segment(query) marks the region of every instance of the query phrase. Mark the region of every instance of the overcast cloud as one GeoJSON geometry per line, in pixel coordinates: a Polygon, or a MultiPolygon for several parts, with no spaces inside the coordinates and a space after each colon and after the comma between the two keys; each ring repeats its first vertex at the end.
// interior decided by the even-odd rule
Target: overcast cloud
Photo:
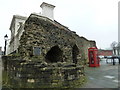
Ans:
{"type": "Polygon", "coordinates": [[[111,43],[114,41],[118,41],[118,1],[120,0],[1,0],[0,3],[0,9],[1,13],[0,20],[0,46],[4,47],[4,35],[7,33],[10,39],[10,31],[9,29],[10,25],[13,15],[19,15],[26,16],[28,17],[31,13],[35,12],[37,13],[41,12],[40,4],[44,1],[44,2],[52,4],[56,6],[54,12],[54,16],[55,20],[68,27],[69,27],[70,30],[75,31],[79,36],[83,36],[90,40],[95,40],[98,48],[102,48],[104,49],[109,48],[111,43]]]}

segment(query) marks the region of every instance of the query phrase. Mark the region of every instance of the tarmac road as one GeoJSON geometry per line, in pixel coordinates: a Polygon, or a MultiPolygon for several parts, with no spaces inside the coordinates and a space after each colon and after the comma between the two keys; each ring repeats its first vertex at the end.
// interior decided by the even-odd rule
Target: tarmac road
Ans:
{"type": "Polygon", "coordinates": [[[119,66],[117,61],[116,65],[111,65],[113,64],[109,62],[107,65],[105,60],[103,60],[99,63],[101,63],[101,66],[99,67],[87,67],[86,66],[85,71],[87,78],[88,79],[86,84],[82,86],[84,87],[81,88],[118,88],[118,84],[120,81],[118,79],[118,66],[119,66]]]}

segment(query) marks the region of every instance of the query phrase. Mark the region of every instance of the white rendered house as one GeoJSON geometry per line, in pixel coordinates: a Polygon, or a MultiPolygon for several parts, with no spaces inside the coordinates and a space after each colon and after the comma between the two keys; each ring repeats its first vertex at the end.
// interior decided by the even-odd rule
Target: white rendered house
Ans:
{"type": "Polygon", "coordinates": [[[7,54],[9,54],[17,50],[17,49],[19,45],[19,41],[22,34],[24,30],[24,22],[25,22],[27,18],[22,16],[16,15],[14,15],[10,26],[11,36],[11,38],[7,47],[8,47],[7,50],[7,54]]]}

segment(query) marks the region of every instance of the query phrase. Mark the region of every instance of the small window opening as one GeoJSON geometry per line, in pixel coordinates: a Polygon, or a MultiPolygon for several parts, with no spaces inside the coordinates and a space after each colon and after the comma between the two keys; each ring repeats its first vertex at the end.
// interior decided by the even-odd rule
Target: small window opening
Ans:
{"type": "Polygon", "coordinates": [[[77,61],[77,55],[79,54],[79,50],[77,46],[75,45],[74,44],[72,51],[72,53],[73,63],[77,64],[78,59],[77,61]]]}

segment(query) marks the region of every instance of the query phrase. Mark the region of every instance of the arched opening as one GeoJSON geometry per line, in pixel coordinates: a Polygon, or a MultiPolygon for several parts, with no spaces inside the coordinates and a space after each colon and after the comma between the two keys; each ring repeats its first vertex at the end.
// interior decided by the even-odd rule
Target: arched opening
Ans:
{"type": "Polygon", "coordinates": [[[47,53],[45,58],[46,60],[46,62],[53,62],[51,63],[61,61],[63,60],[63,51],[57,46],[55,46],[51,48],[47,53]]]}
{"type": "Polygon", "coordinates": [[[72,53],[73,63],[77,64],[77,55],[79,54],[79,50],[77,46],[75,44],[72,49],[72,53]]]}

